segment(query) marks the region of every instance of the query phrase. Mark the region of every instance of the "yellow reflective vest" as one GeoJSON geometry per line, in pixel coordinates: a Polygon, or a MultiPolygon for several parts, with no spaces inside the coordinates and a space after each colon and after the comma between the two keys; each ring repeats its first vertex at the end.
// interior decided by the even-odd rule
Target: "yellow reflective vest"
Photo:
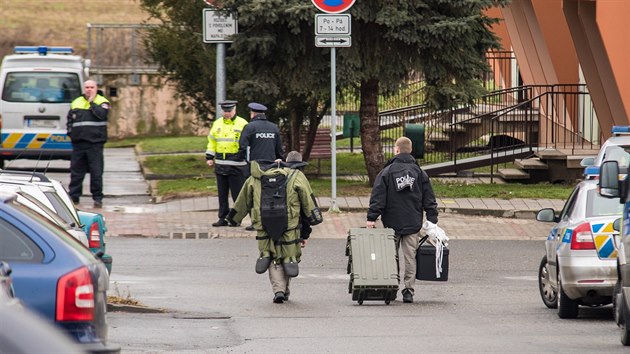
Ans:
{"type": "Polygon", "coordinates": [[[208,143],[206,153],[206,160],[214,159],[216,165],[239,166],[246,166],[246,161],[238,158],[239,140],[243,129],[248,123],[246,120],[236,115],[233,119],[220,118],[214,122],[208,135],[208,143]]]}

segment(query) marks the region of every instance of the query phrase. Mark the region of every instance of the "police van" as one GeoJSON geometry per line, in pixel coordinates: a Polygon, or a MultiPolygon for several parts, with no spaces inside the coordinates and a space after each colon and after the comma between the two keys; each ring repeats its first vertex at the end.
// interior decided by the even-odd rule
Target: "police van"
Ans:
{"type": "Polygon", "coordinates": [[[69,47],[19,46],[14,49],[15,54],[5,56],[0,67],[0,114],[1,124],[0,167],[2,167],[5,160],[22,159],[36,159],[40,160],[59,159],[70,159],[72,147],[70,140],[66,133],[67,114],[72,100],[82,94],[82,84],[88,75],[89,61],[73,54],[73,49],[69,47]]]}

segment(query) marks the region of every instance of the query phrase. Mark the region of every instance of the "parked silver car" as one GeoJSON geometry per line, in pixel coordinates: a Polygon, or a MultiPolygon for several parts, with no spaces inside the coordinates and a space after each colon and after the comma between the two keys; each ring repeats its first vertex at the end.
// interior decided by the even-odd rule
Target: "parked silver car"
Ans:
{"type": "Polygon", "coordinates": [[[550,308],[557,308],[559,318],[574,318],[578,316],[578,305],[597,306],[610,304],[617,279],[616,265],[618,232],[614,230],[613,223],[621,216],[622,206],[617,199],[610,199],[599,196],[596,180],[588,180],[580,183],[575,187],[558,216],[553,209],[543,209],[538,212],[536,219],[540,221],[557,223],[551,230],[545,243],[546,253],[540,264],[538,276],[540,294],[545,305],[550,308]]]}
{"type": "Polygon", "coordinates": [[[612,131],[612,136],[606,140],[595,157],[587,157],[581,160],[581,165],[585,167],[584,175],[586,179],[598,179],[599,177],[601,164],[605,161],[617,161],[621,166],[628,167],[630,164],[630,126],[613,126],[612,131]]]}

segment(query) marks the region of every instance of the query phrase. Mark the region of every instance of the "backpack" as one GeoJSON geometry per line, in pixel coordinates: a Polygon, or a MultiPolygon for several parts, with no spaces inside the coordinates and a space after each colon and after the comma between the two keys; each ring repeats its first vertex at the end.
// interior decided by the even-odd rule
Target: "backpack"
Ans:
{"type": "Polygon", "coordinates": [[[263,228],[270,237],[275,241],[279,241],[284,233],[288,228],[287,193],[287,185],[293,173],[287,176],[279,173],[278,174],[269,176],[264,174],[261,178],[261,201],[260,205],[261,211],[261,221],[263,228]]]}

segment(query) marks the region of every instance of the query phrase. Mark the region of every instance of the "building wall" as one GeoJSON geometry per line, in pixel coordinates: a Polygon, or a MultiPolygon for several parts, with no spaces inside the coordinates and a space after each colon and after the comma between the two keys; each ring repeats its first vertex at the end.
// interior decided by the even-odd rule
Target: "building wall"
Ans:
{"type": "MultiPolygon", "coordinates": [[[[580,82],[580,68],[581,68],[593,102],[603,137],[610,136],[610,127],[615,124],[630,124],[628,108],[630,104],[630,69],[627,64],[630,53],[630,24],[626,19],[630,9],[630,1],[620,0],[513,0],[511,5],[500,9],[519,64],[524,83],[530,85],[576,84],[580,82]]],[[[574,125],[579,123],[573,118],[575,114],[571,114],[574,125]]]]}
{"type": "Polygon", "coordinates": [[[624,0],[598,0],[595,15],[602,36],[603,44],[609,59],[614,79],[623,105],[624,105],[625,121],[620,117],[615,117],[615,124],[630,124],[628,117],[630,117],[630,25],[627,18],[630,13],[630,1],[624,0]]]}
{"type": "Polygon", "coordinates": [[[110,139],[119,139],[137,136],[152,135],[207,135],[207,129],[194,114],[185,111],[181,106],[181,100],[175,98],[175,89],[171,84],[164,83],[164,79],[152,74],[141,74],[138,85],[131,83],[131,74],[100,74],[95,77],[106,96],[110,101],[112,106],[109,117],[109,127],[108,132],[110,139]],[[116,89],[116,97],[111,97],[112,89],[116,89]]]}
{"type": "Polygon", "coordinates": [[[570,32],[562,11],[562,3],[559,1],[541,0],[534,0],[532,3],[550,58],[558,83],[564,83],[575,84],[579,83],[579,64],[576,51],[572,41],[570,32]]]}

